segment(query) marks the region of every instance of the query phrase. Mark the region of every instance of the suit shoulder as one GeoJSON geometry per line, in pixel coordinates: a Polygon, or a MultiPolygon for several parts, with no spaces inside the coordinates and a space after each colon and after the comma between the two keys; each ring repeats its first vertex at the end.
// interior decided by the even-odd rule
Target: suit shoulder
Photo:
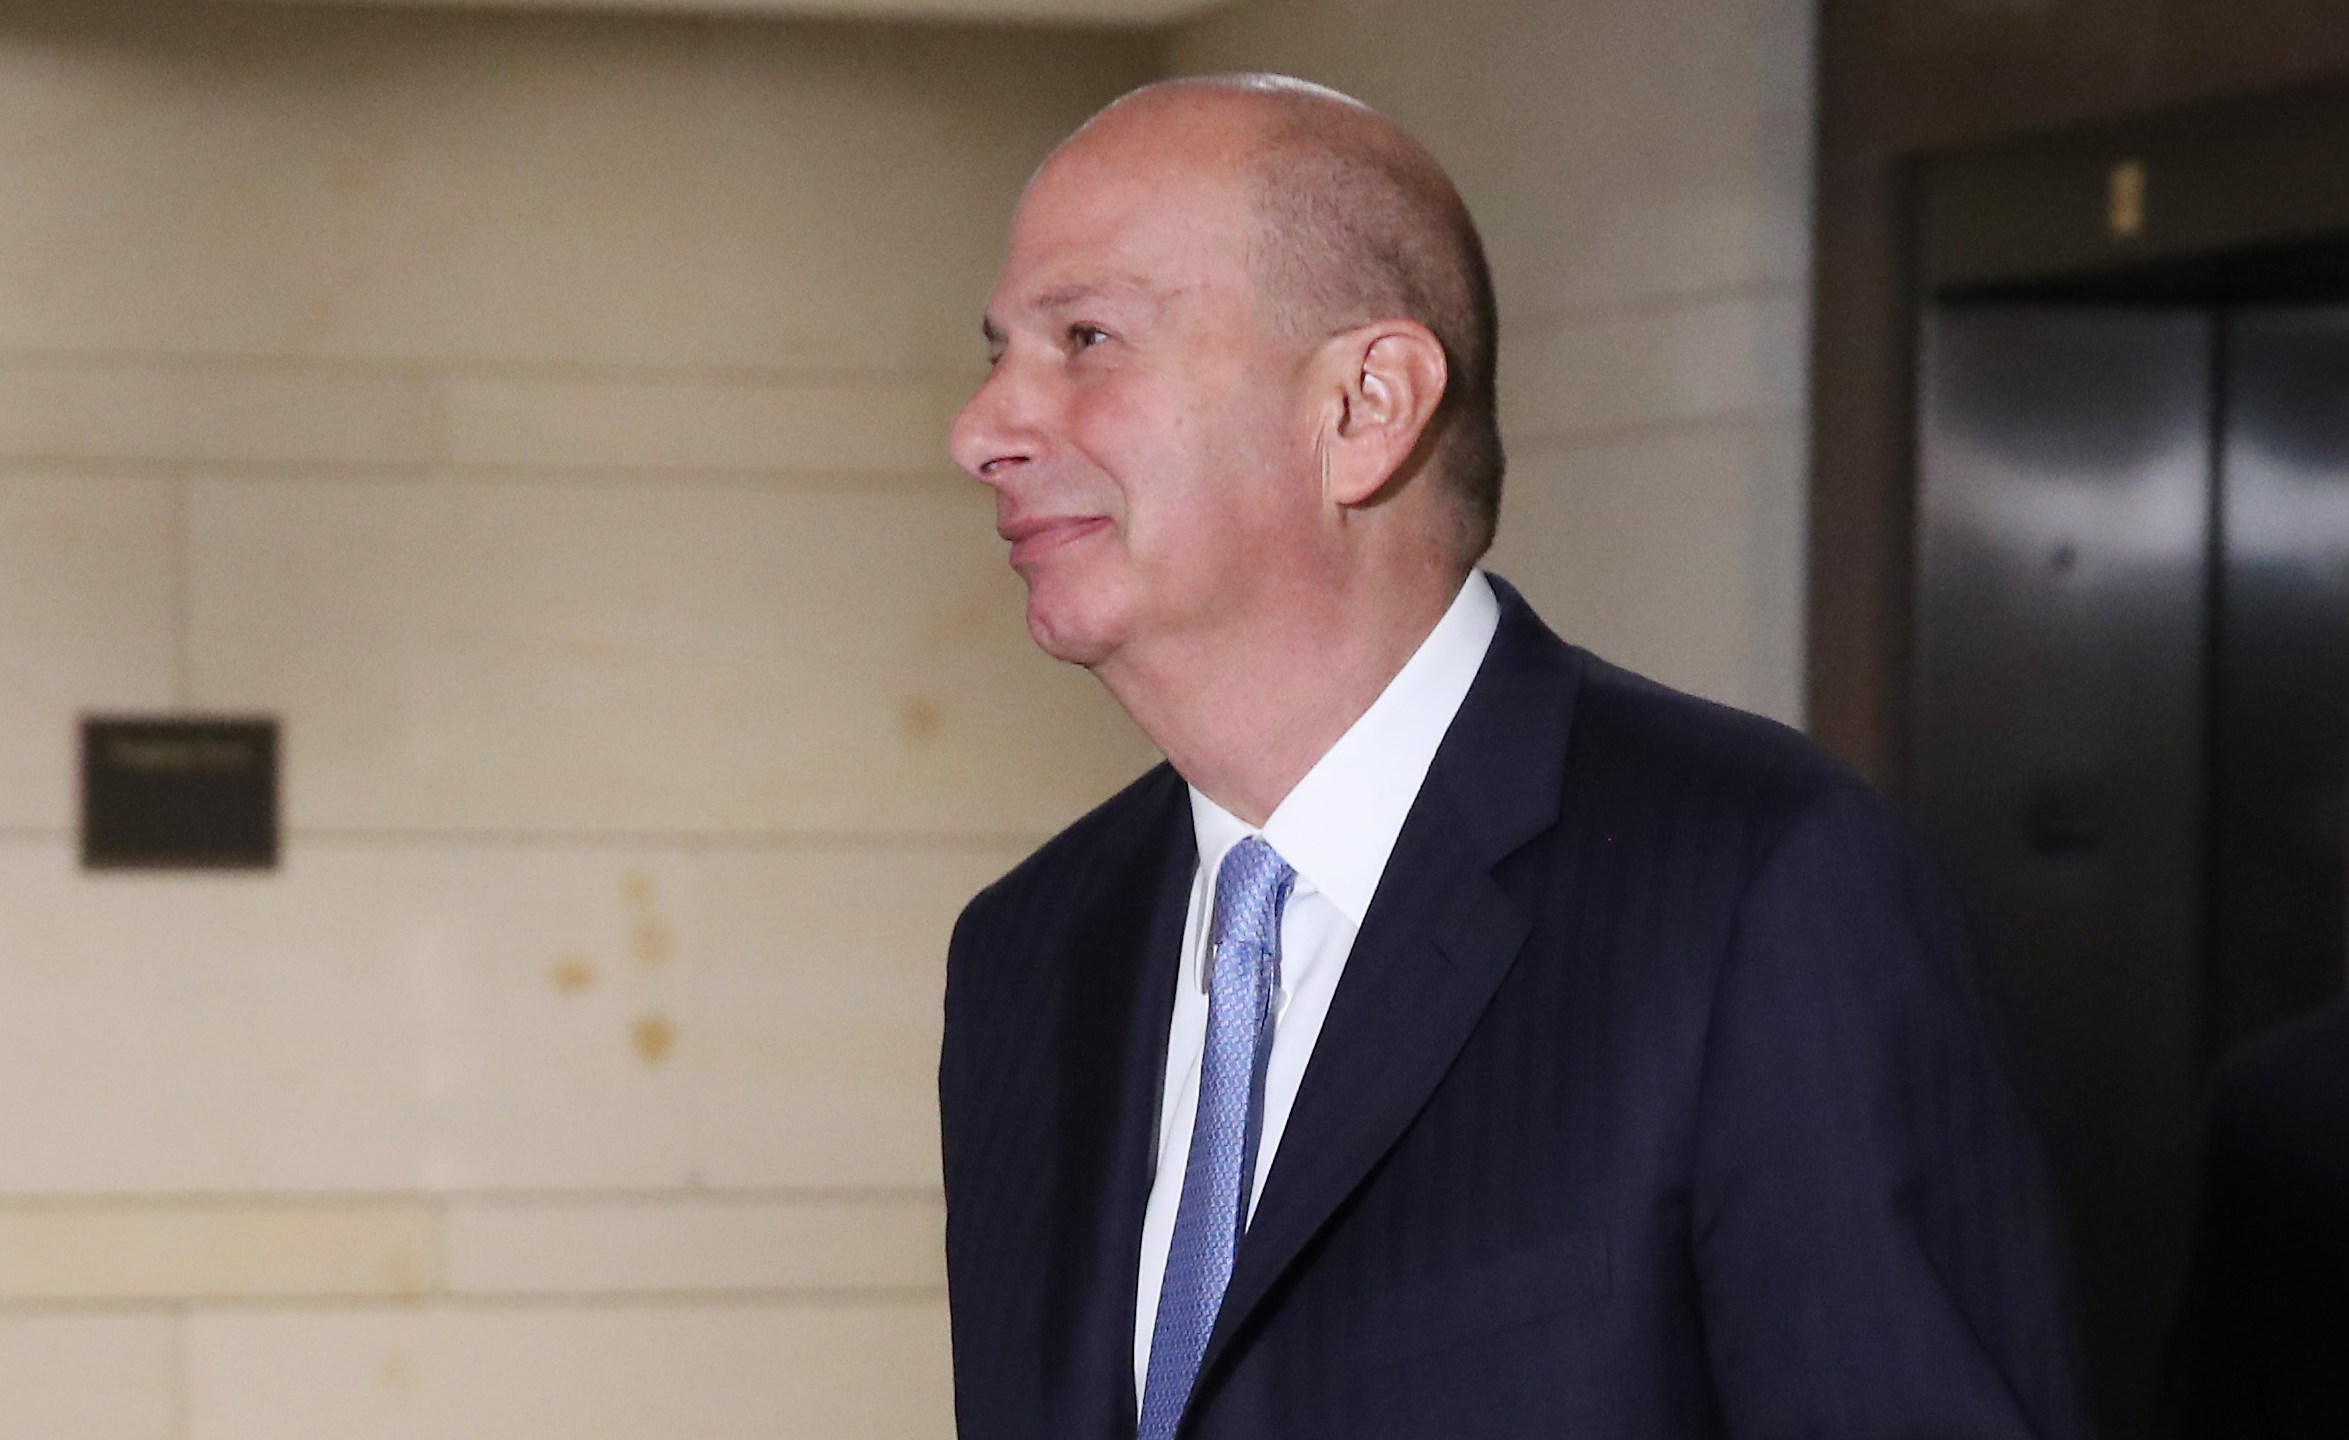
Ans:
{"type": "Polygon", "coordinates": [[[1179,806],[1188,792],[1170,765],[1161,763],[1058,833],[975,896],[964,909],[963,926],[984,925],[994,917],[1014,914],[1039,904],[1064,907],[1072,895],[1080,894],[1124,872],[1138,851],[1158,835],[1171,810],[1179,806]]]}
{"type": "Polygon", "coordinates": [[[1861,778],[1804,734],[1782,723],[1677,690],[1594,657],[1587,656],[1569,750],[1569,763],[1605,772],[1612,788],[1711,796],[1715,800],[1793,819],[1830,797],[1873,801],[1873,792],[1861,778]]]}

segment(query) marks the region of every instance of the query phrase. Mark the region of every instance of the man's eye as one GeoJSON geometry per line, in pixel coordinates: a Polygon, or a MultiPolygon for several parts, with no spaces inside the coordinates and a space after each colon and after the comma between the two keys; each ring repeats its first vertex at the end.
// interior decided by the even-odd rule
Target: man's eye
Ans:
{"type": "Polygon", "coordinates": [[[1071,349],[1081,351],[1089,348],[1109,338],[1108,333],[1097,326],[1081,323],[1070,326],[1068,333],[1071,349]]]}

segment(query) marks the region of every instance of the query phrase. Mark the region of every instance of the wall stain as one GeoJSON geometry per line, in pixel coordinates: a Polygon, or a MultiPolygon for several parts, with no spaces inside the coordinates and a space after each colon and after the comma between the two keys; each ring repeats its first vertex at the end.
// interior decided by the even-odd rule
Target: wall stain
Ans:
{"type": "Polygon", "coordinates": [[[394,1253],[386,1258],[382,1268],[383,1278],[388,1289],[398,1298],[411,1301],[423,1298],[426,1290],[424,1271],[416,1257],[405,1253],[394,1253]]]}
{"type": "Polygon", "coordinates": [[[651,877],[643,870],[633,870],[624,877],[621,888],[624,902],[630,911],[630,948],[635,958],[647,967],[663,967],[674,957],[676,945],[674,931],[658,908],[656,888],[651,877]]]}
{"type": "Polygon", "coordinates": [[[967,655],[974,646],[984,641],[1001,622],[1004,615],[1003,594],[998,576],[990,574],[983,585],[959,596],[936,613],[931,623],[925,627],[921,637],[926,650],[934,656],[943,659],[967,655]]]}
{"type": "Polygon", "coordinates": [[[413,1363],[403,1353],[395,1352],[386,1357],[379,1369],[379,1377],[384,1388],[395,1394],[406,1394],[414,1388],[416,1379],[413,1363]]]}
{"type": "Polygon", "coordinates": [[[550,982],[557,993],[570,994],[583,993],[592,987],[597,977],[596,967],[592,959],[580,954],[566,954],[556,958],[550,970],[550,982]]]}
{"type": "Polygon", "coordinates": [[[934,740],[944,727],[946,715],[938,701],[928,696],[917,696],[903,701],[899,707],[899,723],[901,731],[909,741],[919,744],[934,740]]]}
{"type": "Polygon", "coordinates": [[[666,921],[654,914],[638,917],[632,928],[632,946],[636,958],[645,965],[655,967],[666,965],[674,955],[674,935],[666,921]]]}
{"type": "Polygon", "coordinates": [[[641,1060],[648,1066],[656,1066],[662,1063],[672,1051],[676,1042],[675,1026],[668,1018],[658,1015],[646,1015],[636,1022],[633,1033],[634,1047],[641,1060]]]}

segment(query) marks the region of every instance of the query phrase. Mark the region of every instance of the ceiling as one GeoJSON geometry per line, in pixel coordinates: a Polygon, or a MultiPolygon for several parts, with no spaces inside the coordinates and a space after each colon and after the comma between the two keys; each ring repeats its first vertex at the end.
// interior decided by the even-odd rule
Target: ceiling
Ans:
{"type": "Polygon", "coordinates": [[[1219,8],[1229,0],[278,0],[282,3],[335,4],[398,4],[429,8],[512,10],[588,10],[678,14],[724,14],[881,19],[988,20],[1144,27],[1182,20],[1219,8]]]}

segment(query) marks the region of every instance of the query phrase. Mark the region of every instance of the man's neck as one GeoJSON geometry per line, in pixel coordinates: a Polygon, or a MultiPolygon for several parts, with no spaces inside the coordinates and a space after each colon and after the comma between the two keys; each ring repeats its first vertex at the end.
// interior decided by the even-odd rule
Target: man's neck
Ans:
{"type": "Polygon", "coordinates": [[[1325,613],[1246,625],[1234,634],[1166,644],[1150,655],[1120,657],[1095,672],[1186,781],[1251,826],[1262,826],[1283,799],[1383,692],[1444,616],[1465,576],[1431,576],[1430,583],[1376,587],[1325,613]]]}

